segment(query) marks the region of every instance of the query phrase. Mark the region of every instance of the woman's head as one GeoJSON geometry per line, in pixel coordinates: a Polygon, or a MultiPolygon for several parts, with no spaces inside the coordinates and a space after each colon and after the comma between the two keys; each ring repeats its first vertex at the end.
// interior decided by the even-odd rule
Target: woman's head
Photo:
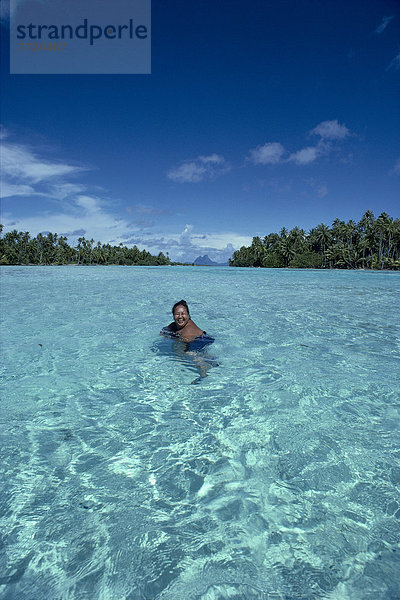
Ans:
{"type": "Polygon", "coordinates": [[[189,315],[189,309],[188,305],[185,300],[182,299],[173,305],[172,310],[172,314],[174,315],[176,309],[180,306],[184,307],[189,315]]]}
{"type": "Polygon", "coordinates": [[[172,313],[176,324],[180,328],[184,327],[190,320],[189,308],[185,300],[180,300],[179,302],[175,303],[172,309],[172,313]]]}

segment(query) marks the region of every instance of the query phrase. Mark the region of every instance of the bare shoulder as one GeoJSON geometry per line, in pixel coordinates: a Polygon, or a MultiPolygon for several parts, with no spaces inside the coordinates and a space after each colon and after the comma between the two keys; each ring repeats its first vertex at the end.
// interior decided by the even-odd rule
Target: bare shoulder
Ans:
{"type": "Polygon", "coordinates": [[[203,331],[192,321],[189,321],[185,327],[181,330],[180,329],[180,334],[184,340],[189,341],[191,341],[198,336],[202,335],[203,331]]]}
{"type": "Polygon", "coordinates": [[[187,332],[191,334],[189,335],[193,335],[197,336],[202,334],[203,332],[193,321],[189,321],[191,322],[187,325],[190,326],[190,330],[187,332]]]}

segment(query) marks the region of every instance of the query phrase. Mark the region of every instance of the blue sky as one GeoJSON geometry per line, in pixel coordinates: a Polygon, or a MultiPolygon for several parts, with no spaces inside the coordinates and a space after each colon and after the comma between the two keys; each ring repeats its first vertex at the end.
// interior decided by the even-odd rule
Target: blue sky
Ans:
{"type": "Polygon", "coordinates": [[[6,231],[17,228],[35,235],[46,230],[66,235],[72,245],[80,235],[106,243],[134,245],[155,253],[168,251],[172,259],[192,261],[199,255],[208,254],[213,260],[224,261],[240,246],[250,244],[252,238],[297,225],[307,230],[322,222],[330,225],[335,218],[359,220],[367,209],[400,217],[400,6],[397,0],[167,0],[152,0],[152,75],[10,75],[6,17],[3,13],[2,58],[2,221],[6,231]]]}

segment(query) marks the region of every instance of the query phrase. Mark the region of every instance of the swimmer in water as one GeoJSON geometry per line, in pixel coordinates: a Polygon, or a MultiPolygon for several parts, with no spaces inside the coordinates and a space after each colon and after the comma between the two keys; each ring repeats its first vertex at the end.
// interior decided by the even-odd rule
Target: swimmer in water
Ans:
{"type": "Polygon", "coordinates": [[[191,356],[194,363],[200,372],[200,377],[198,377],[191,383],[198,383],[203,378],[207,376],[207,371],[215,364],[203,356],[199,351],[209,344],[213,343],[214,339],[196,325],[191,319],[188,306],[185,300],[181,300],[173,305],[172,312],[174,321],[162,329],[160,333],[166,337],[175,338],[177,345],[174,349],[178,355],[191,356]]]}
{"type": "Polygon", "coordinates": [[[175,303],[172,309],[172,312],[174,320],[171,324],[166,327],[164,327],[161,333],[169,335],[175,335],[188,342],[192,341],[196,338],[206,335],[206,332],[200,329],[191,319],[188,306],[185,300],[180,300],[179,302],[175,303]]]}

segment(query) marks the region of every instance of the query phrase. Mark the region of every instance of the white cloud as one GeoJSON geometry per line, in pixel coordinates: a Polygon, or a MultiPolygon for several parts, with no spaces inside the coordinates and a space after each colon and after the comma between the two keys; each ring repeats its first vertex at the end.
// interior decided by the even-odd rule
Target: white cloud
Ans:
{"type": "Polygon", "coordinates": [[[327,120],[318,124],[310,133],[314,135],[318,135],[321,138],[315,146],[308,146],[301,149],[290,154],[288,158],[284,158],[285,150],[284,146],[278,142],[269,142],[250,150],[250,156],[248,160],[257,165],[278,164],[291,162],[301,166],[310,164],[323,154],[328,154],[332,149],[332,142],[345,139],[350,135],[350,132],[344,124],[340,124],[337,120],[327,120]]]}
{"type": "Polygon", "coordinates": [[[182,233],[179,238],[180,244],[183,246],[191,245],[192,244],[191,237],[191,232],[193,228],[193,225],[187,224],[185,227],[184,231],[182,233]]]}
{"type": "Polygon", "coordinates": [[[103,243],[108,243],[115,239],[117,244],[122,240],[122,236],[128,234],[132,235],[132,228],[130,224],[124,220],[118,219],[113,215],[106,212],[99,211],[95,212],[87,212],[77,211],[76,214],[69,213],[65,212],[53,213],[43,212],[37,215],[19,218],[14,218],[10,215],[3,215],[5,230],[12,228],[21,231],[29,231],[32,236],[36,236],[39,232],[49,231],[67,236],[70,244],[76,243],[77,236],[73,232],[80,231],[80,235],[85,235],[103,243]]]}
{"type": "Polygon", "coordinates": [[[392,69],[392,68],[396,70],[400,68],[400,53],[393,58],[391,62],[388,66],[386,70],[392,69]]]}
{"type": "Polygon", "coordinates": [[[319,151],[317,147],[306,147],[294,153],[289,157],[288,161],[294,162],[299,165],[306,165],[311,163],[315,161],[319,154],[319,151]]]}
{"type": "Polygon", "coordinates": [[[223,164],[226,160],[221,156],[214,153],[214,154],[207,156],[199,156],[198,159],[201,162],[205,164],[223,164]]]}
{"type": "Polygon", "coordinates": [[[392,172],[393,174],[400,175],[400,156],[395,163],[394,168],[393,166],[392,172]]]}
{"type": "Polygon", "coordinates": [[[86,187],[81,184],[69,183],[57,182],[57,185],[50,185],[48,188],[48,195],[55,199],[59,200],[63,200],[72,197],[85,191],[86,187]]]}
{"type": "Polygon", "coordinates": [[[76,205],[82,207],[88,213],[99,213],[100,209],[100,202],[98,198],[90,196],[84,195],[80,195],[75,198],[76,205]]]}
{"type": "Polygon", "coordinates": [[[201,239],[196,242],[199,248],[203,248],[210,247],[215,248],[219,250],[223,250],[228,246],[232,246],[237,249],[244,245],[248,246],[251,245],[252,237],[240,234],[231,231],[229,232],[208,233],[201,239]]]}
{"type": "Polygon", "coordinates": [[[50,161],[40,158],[31,149],[24,145],[8,142],[9,133],[2,127],[1,132],[2,145],[1,176],[1,197],[4,198],[40,196],[55,199],[62,199],[71,194],[75,194],[85,188],[71,183],[65,183],[62,178],[84,171],[83,167],[75,166],[59,161],[50,161]]]}
{"type": "Polygon", "coordinates": [[[239,248],[244,245],[249,246],[252,241],[251,237],[239,234],[235,232],[198,233],[194,233],[192,225],[186,225],[184,232],[177,239],[175,245],[171,244],[172,240],[177,238],[174,236],[167,241],[173,249],[170,255],[178,256],[177,260],[184,262],[193,262],[198,256],[207,254],[213,260],[217,262],[226,262],[232,255],[234,250],[239,248]]]}
{"type": "Polygon", "coordinates": [[[311,179],[306,180],[307,184],[314,190],[318,198],[324,198],[328,193],[328,189],[326,185],[321,183],[317,181],[313,178],[309,178],[311,179]]]}
{"type": "MultiPolygon", "coordinates": [[[[117,218],[104,208],[109,203],[105,200],[90,194],[84,184],[68,181],[67,178],[87,170],[82,167],[72,165],[66,162],[45,160],[25,145],[6,142],[2,146],[2,194],[3,198],[23,197],[29,198],[41,196],[54,202],[38,211],[35,215],[16,218],[11,214],[4,213],[3,220],[5,228],[9,227],[31,232],[32,237],[43,231],[49,231],[67,235],[71,244],[75,243],[73,232],[80,231],[103,242],[110,242],[116,238],[120,239],[123,235],[132,234],[132,223],[117,218]],[[58,211],[53,209],[53,205],[59,207],[58,211]]],[[[1,130],[3,140],[9,137],[7,132],[1,130]]]]}
{"type": "Polygon", "coordinates": [[[230,166],[223,157],[215,153],[208,156],[200,156],[195,159],[185,161],[177,167],[167,172],[167,177],[172,180],[179,183],[196,183],[208,179],[212,179],[217,176],[225,173],[230,170],[230,166]]]}
{"type": "Polygon", "coordinates": [[[176,260],[182,262],[193,262],[198,256],[206,254],[213,260],[217,262],[225,262],[231,257],[234,250],[239,248],[244,245],[249,246],[253,238],[233,232],[224,232],[212,233],[204,232],[195,234],[193,225],[187,224],[181,233],[172,233],[163,235],[149,234],[146,235],[136,234],[124,242],[141,246],[141,245],[154,254],[168,251],[172,260],[176,260]]]}
{"type": "Polygon", "coordinates": [[[250,160],[255,164],[260,164],[264,165],[269,164],[276,164],[280,162],[285,151],[283,145],[277,142],[268,142],[263,145],[250,150],[250,160]]]}
{"type": "Polygon", "coordinates": [[[51,162],[40,159],[31,151],[27,148],[18,144],[2,143],[2,175],[6,182],[11,182],[16,179],[23,182],[36,184],[42,182],[48,181],[50,179],[60,177],[74,173],[81,172],[84,168],[66,164],[59,162],[51,162]]]}
{"type": "Polygon", "coordinates": [[[156,208],[150,205],[137,204],[134,207],[135,212],[142,215],[164,215],[169,214],[169,212],[168,208],[156,208]]]}
{"type": "Polygon", "coordinates": [[[321,186],[317,188],[317,196],[320,198],[324,198],[328,193],[328,189],[326,185],[321,185],[321,186]]]}
{"type": "Polygon", "coordinates": [[[329,121],[324,121],[318,124],[310,133],[319,136],[323,139],[334,140],[344,139],[351,134],[346,126],[339,123],[338,120],[327,120],[329,121]]]}
{"type": "Polygon", "coordinates": [[[381,34],[385,30],[388,25],[394,18],[394,16],[384,16],[380,24],[375,31],[377,34],[381,34]]]}
{"type": "Polygon", "coordinates": [[[35,195],[35,191],[33,187],[23,184],[15,184],[8,182],[3,179],[1,182],[1,188],[0,186],[1,193],[0,198],[6,198],[20,196],[28,196],[35,195]]]}
{"type": "MultiPolygon", "coordinates": [[[[7,143],[3,185],[3,192],[6,197],[23,196],[29,197],[42,196],[54,202],[41,204],[42,208],[33,207],[34,214],[17,217],[11,211],[3,213],[2,218],[6,231],[13,229],[21,231],[29,231],[32,236],[48,231],[67,236],[69,245],[76,245],[78,237],[82,236],[102,243],[136,245],[155,254],[168,251],[172,259],[191,263],[197,256],[207,254],[216,262],[225,262],[232,254],[234,250],[242,245],[250,245],[252,238],[234,233],[195,233],[193,225],[187,224],[182,232],[170,234],[148,231],[144,232],[140,223],[122,218],[112,212],[110,200],[102,197],[100,193],[96,195],[91,194],[87,186],[79,182],[72,182],[67,179],[84,170],[78,166],[72,166],[66,162],[48,161],[42,159],[38,153],[21,144],[13,144],[7,143]]],[[[205,168],[207,178],[216,172],[225,171],[230,167],[222,156],[215,154],[200,156],[196,159],[196,165],[205,168]]],[[[138,204],[128,208],[140,216],[168,214],[168,209],[156,208],[150,205],[138,204]]],[[[8,137],[7,133],[1,132],[2,137],[8,137]]]]}
{"type": "Polygon", "coordinates": [[[185,163],[176,168],[171,170],[167,173],[167,177],[172,180],[181,183],[189,182],[193,183],[202,181],[205,177],[206,171],[205,167],[194,162],[188,162],[190,163],[185,163]]]}

